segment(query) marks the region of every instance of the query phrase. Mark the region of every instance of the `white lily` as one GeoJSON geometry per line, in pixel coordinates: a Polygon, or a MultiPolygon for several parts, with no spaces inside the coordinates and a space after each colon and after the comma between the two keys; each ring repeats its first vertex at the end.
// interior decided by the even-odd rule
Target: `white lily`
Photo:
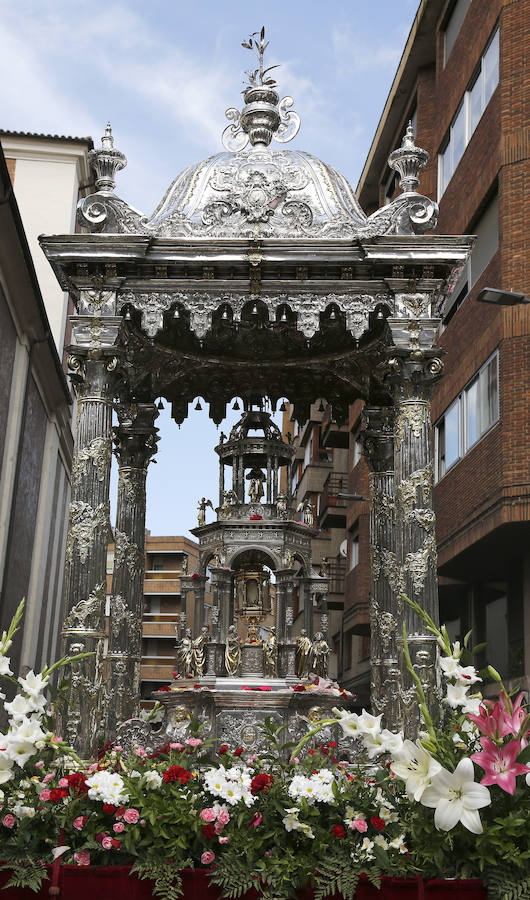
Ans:
{"type": "Polygon", "coordinates": [[[440,667],[446,677],[454,677],[457,673],[459,668],[460,668],[458,659],[457,659],[452,656],[447,657],[440,657],[439,662],[440,667]]]}
{"type": "Polygon", "coordinates": [[[450,831],[460,821],[471,833],[481,834],[483,829],[478,810],[490,804],[491,800],[490,793],[487,787],[474,781],[474,770],[472,761],[468,758],[463,758],[452,773],[442,768],[433,779],[431,784],[423,793],[420,801],[424,806],[435,809],[434,819],[435,827],[441,830],[450,831]]]}
{"type": "Polygon", "coordinates": [[[7,755],[6,751],[0,751],[0,785],[10,780],[14,777],[13,769],[14,761],[7,755]]]}
{"type": "Polygon", "coordinates": [[[33,711],[29,699],[21,694],[17,694],[12,701],[4,704],[4,707],[12,719],[19,719],[26,716],[33,711]]]}
{"type": "Polygon", "coordinates": [[[415,743],[407,739],[403,744],[402,749],[395,755],[390,767],[392,772],[404,781],[408,796],[419,802],[425,790],[429,787],[434,776],[441,771],[442,767],[425,749],[419,740],[415,743]]]}
{"type": "Polygon", "coordinates": [[[464,667],[459,666],[456,675],[458,682],[464,684],[469,685],[474,684],[478,682],[482,682],[482,680],[478,675],[476,670],[471,664],[470,666],[464,667]]]}
{"type": "Polygon", "coordinates": [[[4,655],[0,655],[0,675],[13,675],[13,673],[10,669],[10,659],[4,655]]]}
{"type": "MultiPolygon", "coordinates": [[[[470,697],[466,697],[466,701],[462,708],[462,712],[465,714],[480,715],[480,707],[483,701],[482,694],[478,694],[470,697]]],[[[471,727],[475,730],[475,725],[471,727]]],[[[469,724],[472,725],[471,721],[469,724]]]]}

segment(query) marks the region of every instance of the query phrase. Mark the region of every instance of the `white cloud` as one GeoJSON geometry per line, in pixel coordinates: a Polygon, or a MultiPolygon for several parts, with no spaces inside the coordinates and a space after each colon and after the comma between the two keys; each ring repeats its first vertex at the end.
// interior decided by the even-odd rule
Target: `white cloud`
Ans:
{"type": "Polygon", "coordinates": [[[395,69],[400,59],[408,31],[408,27],[396,25],[394,32],[394,39],[390,41],[378,38],[367,41],[365,35],[355,31],[349,24],[343,24],[333,27],[331,35],[332,48],[335,60],[337,73],[344,78],[356,73],[376,72],[395,69]]]}

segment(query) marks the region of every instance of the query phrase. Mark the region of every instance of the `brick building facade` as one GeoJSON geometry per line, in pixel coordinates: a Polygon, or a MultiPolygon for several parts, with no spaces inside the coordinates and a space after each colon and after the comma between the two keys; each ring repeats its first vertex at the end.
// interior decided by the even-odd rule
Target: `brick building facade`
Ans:
{"type": "MultiPolygon", "coordinates": [[[[430,162],[422,174],[421,191],[439,202],[438,234],[476,233],[477,239],[470,259],[445,306],[437,313],[443,318],[437,342],[444,352],[445,375],[436,387],[432,407],[435,447],[435,494],[440,585],[440,616],[455,638],[473,627],[475,642],[488,641],[487,658],[511,684],[530,685],[530,306],[496,307],[475,301],[484,286],[530,294],[530,257],[528,217],[530,178],[530,1],[491,0],[425,0],[420,5],[356,191],[362,206],[369,213],[392,198],[397,184],[386,163],[389,153],[399,145],[408,121],[412,120],[418,145],[430,151],[430,162]]],[[[369,634],[368,503],[352,502],[347,513],[348,552],[340,670],[344,682],[366,700],[368,693],[367,639],[369,634]]],[[[364,460],[353,460],[353,448],[360,423],[361,403],[350,408],[350,492],[367,496],[367,470],[364,460]]]]}

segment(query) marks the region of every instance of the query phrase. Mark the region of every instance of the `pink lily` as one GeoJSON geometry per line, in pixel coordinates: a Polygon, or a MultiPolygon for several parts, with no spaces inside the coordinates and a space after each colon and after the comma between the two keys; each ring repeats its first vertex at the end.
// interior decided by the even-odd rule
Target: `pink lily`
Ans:
{"type": "Polygon", "coordinates": [[[497,784],[501,789],[510,794],[514,795],[516,784],[516,776],[530,771],[528,767],[515,761],[521,750],[521,742],[517,740],[512,740],[500,747],[487,737],[481,737],[481,743],[483,751],[472,754],[471,759],[487,772],[480,784],[487,785],[497,784]]]}
{"type": "MultiPolygon", "coordinates": [[[[511,710],[507,708],[506,698],[502,694],[501,701],[505,707],[505,717],[506,723],[510,730],[509,732],[518,735],[526,716],[526,712],[522,705],[525,698],[525,692],[520,692],[513,703],[510,702],[511,710]]],[[[522,747],[524,748],[527,742],[523,737],[522,747]]]]}
{"type": "Polygon", "coordinates": [[[498,740],[511,732],[511,726],[506,720],[506,714],[502,707],[500,702],[492,703],[485,700],[480,707],[480,715],[467,714],[467,718],[475,724],[481,732],[494,740],[498,740]]]}

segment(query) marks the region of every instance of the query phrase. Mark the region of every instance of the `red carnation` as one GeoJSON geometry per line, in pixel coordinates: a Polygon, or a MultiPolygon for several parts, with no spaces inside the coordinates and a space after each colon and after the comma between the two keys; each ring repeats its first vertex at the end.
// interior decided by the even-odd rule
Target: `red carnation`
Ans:
{"type": "Polygon", "coordinates": [[[178,781],[182,784],[186,784],[193,776],[190,772],[181,766],[176,765],[168,768],[163,774],[164,783],[169,783],[178,781]]]}
{"type": "Polygon", "coordinates": [[[202,826],[202,833],[207,839],[212,840],[214,839],[216,835],[215,828],[213,823],[209,823],[202,826]]]}
{"type": "Polygon", "coordinates": [[[218,752],[219,755],[223,755],[227,753],[228,751],[228,745],[226,744],[222,744],[218,751],[218,752]]]}
{"type": "Polygon", "coordinates": [[[68,796],[68,790],[61,788],[55,788],[50,791],[50,795],[49,800],[53,803],[58,803],[62,799],[68,796]]]}
{"type": "Polygon", "coordinates": [[[238,747],[233,751],[233,755],[237,757],[242,756],[240,755],[244,752],[244,748],[242,747],[238,747]]]}
{"type": "Polygon", "coordinates": [[[169,692],[171,689],[169,685],[162,685],[162,686],[158,688],[158,692],[169,692]]]}
{"type": "Polygon", "coordinates": [[[200,577],[198,573],[193,573],[192,576],[193,579],[198,579],[200,577]]]}
{"type": "Polygon", "coordinates": [[[112,815],[116,812],[117,807],[115,805],[107,803],[104,803],[102,809],[105,814],[112,815]]]}
{"type": "Polygon", "coordinates": [[[335,748],[337,747],[337,743],[334,741],[329,741],[327,745],[330,748],[335,748]]]}
{"type": "Polygon", "coordinates": [[[66,776],[71,793],[79,795],[88,793],[89,788],[86,784],[86,775],[78,772],[76,773],[72,773],[66,776]]]}
{"type": "Polygon", "coordinates": [[[379,831],[381,832],[383,831],[385,827],[385,823],[383,819],[373,816],[375,817],[371,817],[370,821],[374,828],[379,831]]]}
{"type": "Polygon", "coordinates": [[[272,785],[273,781],[273,776],[264,773],[256,775],[251,782],[251,792],[255,797],[258,793],[262,792],[266,793],[272,785]]]}
{"type": "Polygon", "coordinates": [[[337,839],[342,839],[344,838],[346,833],[344,828],[342,825],[336,824],[332,826],[332,832],[333,836],[337,839]]]}
{"type": "Polygon", "coordinates": [[[305,692],[306,689],[304,685],[302,684],[297,684],[293,686],[293,691],[296,692],[305,692]]]}
{"type": "Polygon", "coordinates": [[[120,841],[116,839],[112,839],[111,837],[110,842],[111,846],[115,849],[120,849],[120,841]]]}

